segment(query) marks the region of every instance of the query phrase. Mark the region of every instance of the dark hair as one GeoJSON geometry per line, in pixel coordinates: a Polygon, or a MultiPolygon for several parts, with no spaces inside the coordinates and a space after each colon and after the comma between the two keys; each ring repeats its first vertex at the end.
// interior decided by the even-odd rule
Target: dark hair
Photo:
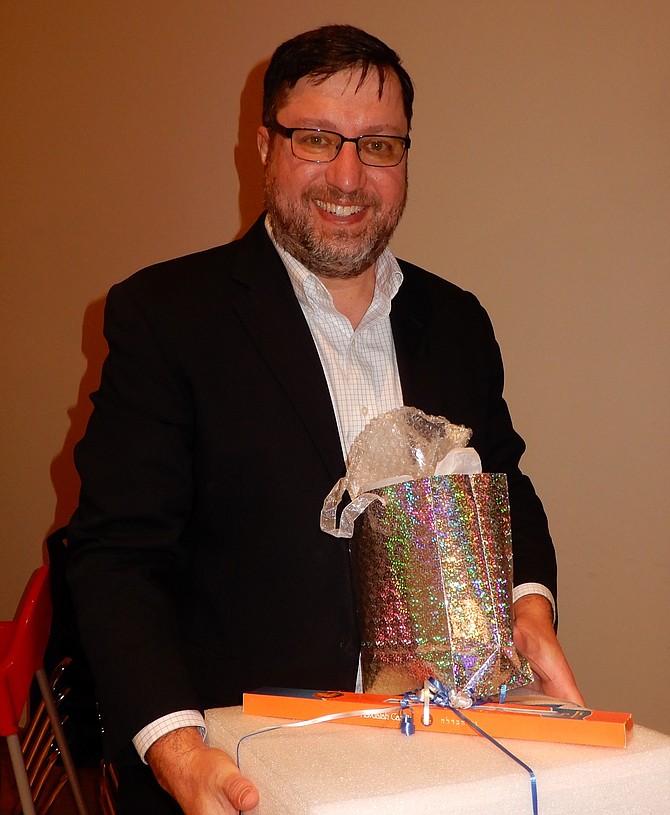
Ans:
{"type": "Polygon", "coordinates": [[[397,53],[379,39],[355,27],[347,25],[328,25],[300,34],[278,46],[272,57],[264,78],[263,124],[269,127],[275,123],[277,113],[284,103],[288,94],[301,78],[308,77],[317,84],[341,71],[349,69],[361,69],[359,88],[372,68],[376,69],[379,77],[379,97],[381,98],[387,71],[394,71],[401,85],[404,111],[408,122],[408,130],[411,123],[414,92],[412,82],[397,53]]]}

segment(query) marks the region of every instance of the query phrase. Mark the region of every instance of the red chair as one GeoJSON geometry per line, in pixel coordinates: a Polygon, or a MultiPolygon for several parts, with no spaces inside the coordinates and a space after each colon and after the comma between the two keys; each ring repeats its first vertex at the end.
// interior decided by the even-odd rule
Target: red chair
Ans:
{"type": "Polygon", "coordinates": [[[36,811],[19,738],[19,723],[28,700],[32,678],[36,677],[71,788],[79,815],[88,815],[75,769],[48,680],[44,671],[43,660],[49,634],[52,612],[49,576],[49,567],[45,565],[34,571],[20,600],[14,620],[10,622],[0,622],[0,735],[6,737],[22,808],[24,815],[35,815],[36,811]]]}

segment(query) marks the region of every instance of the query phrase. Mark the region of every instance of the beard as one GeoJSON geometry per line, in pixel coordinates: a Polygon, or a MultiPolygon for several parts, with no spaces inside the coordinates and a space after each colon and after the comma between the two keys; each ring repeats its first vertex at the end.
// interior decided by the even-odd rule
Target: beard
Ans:
{"type": "Polygon", "coordinates": [[[264,192],[265,206],[268,211],[274,237],[278,244],[309,270],[319,276],[331,278],[349,278],[356,277],[375,264],[387,245],[399,222],[404,210],[407,196],[407,182],[402,200],[393,207],[384,209],[378,198],[358,192],[348,195],[327,185],[315,184],[307,189],[297,200],[288,200],[282,192],[272,172],[270,160],[266,166],[264,192]],[[365,225],[359,228],[334,228],[325,234],[318,231],[311,203],[315,199],[327,201],[346,206],[366,206],[372,214],[365,225]]]}

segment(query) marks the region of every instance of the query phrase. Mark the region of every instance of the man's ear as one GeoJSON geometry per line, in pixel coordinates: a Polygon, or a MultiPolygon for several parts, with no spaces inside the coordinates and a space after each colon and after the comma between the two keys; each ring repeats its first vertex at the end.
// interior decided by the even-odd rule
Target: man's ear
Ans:
{"type": "Polygon", "coordinates": [[[260,126],[257,131],[257,147],[263,164],[265,165],[268,157],[270,140],[270,136],[268,128],[264,126],[260,126]]]}

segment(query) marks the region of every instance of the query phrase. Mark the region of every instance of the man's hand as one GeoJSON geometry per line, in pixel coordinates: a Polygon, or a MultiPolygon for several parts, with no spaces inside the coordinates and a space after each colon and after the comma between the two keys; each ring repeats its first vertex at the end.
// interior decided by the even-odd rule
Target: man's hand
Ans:
{"type": "Polygon", "coordinates": [[[542,692],[546,695],[583,706],[584,700],[578,688],[573,674],[556,636],[553,625],[553,611],[550,603],[543,595],[532,594],[520,598],[514,604],[514,643],[520,652],[526,656],[536,677],[540,683],[542,692]]]}
{"type": "Polygon", "coordinates": [[[146,759],[158,781],[177,801],[186,815],[236,815],[240,811],[251,810],[257,805],[259,797],[257,789],[252,782],[242,776],[233,760],[224,751],[206,746],[197,728],[189,727],[175,730],[158,739],[147,751],[146,759]]]}

